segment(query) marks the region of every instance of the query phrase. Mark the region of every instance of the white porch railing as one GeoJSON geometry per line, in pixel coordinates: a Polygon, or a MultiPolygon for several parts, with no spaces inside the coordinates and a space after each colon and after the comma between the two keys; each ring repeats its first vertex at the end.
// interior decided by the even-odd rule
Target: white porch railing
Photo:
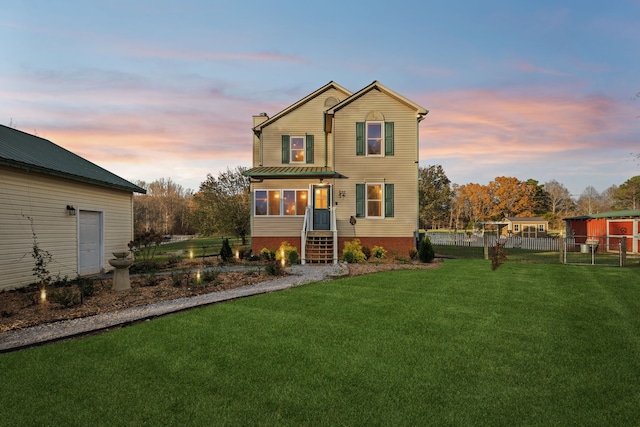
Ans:
{"type": "Polygon", "coordinates": [[[311,206],[306,206],[305,214],[303,222],[303,226],[301,232],[301,264],[304,265],[306,264],[306,240],[307,232],[311,227],[310,220],[311,222],[311,206]]]}
{"type": "Polygon", "coordinates": [[[337,227],[336,212],[337,208],[332,206],[331,211],[331,229],[333,232],[333,263],[335,266],[338,262],[338,236],[337,227]]]}

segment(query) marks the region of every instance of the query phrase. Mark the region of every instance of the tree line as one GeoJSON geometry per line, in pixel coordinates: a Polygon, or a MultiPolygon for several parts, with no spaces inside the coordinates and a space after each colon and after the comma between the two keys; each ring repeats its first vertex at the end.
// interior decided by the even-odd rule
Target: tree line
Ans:
{"type": "MultiPolygon", "coordinates": [[[[426,229],[464,229],[472,227],[477,222],[501,220],[506,217],[521,216],[539,216],[549,220],[553,228],[562,228],[562,218],[620,209],[640,209],[640,176],[635,176],[619,186],[614,185],[600,193],[592,186],[587,186],[581,195],[575,199],[563,184],[553,180],[541,184],[533,179],[522,181],[517,178],[500,176],[485,185],[476,183],[461,185],[451,183],[441,165],[432,165],[419,168],[419,213],[420,227],[426,229]]],[[[249,179],[241,174],[248,169],[240,166],[229,168],[215,176],[208,174],[196,192],[184,188],[169,178],[162,178],[152,182],[136,181],[137,185],[147,190],[147,194],[134,196],[134,226],[136,235],[152,230],[164,234],[178,234],[227,235],[242,238],[245,244],[250,232],[250,212],[251,200],[249,179]]]]}
{"type": "Polygon", "coordinates": [[[419,169],[419,178],[420,228],[435,229],[439,228],[460,229],[471,228],[476,222],[498,221],[508,217],[538,216],[547,219],[555,230],[561,228],[563,219],[570,216],[587,215],[613,210],[640,208],[640,176],[635,176],[619,186],[613,185],[600,193],[593,186],[589,186],[575,199],[564,185],[555,180],[551,180],[542,184],[533,179],[522,181],[517,178],[500,176],[485,185],[474,183],[459,185],[451,182],[440,165],[432,165],[419,169]]]}

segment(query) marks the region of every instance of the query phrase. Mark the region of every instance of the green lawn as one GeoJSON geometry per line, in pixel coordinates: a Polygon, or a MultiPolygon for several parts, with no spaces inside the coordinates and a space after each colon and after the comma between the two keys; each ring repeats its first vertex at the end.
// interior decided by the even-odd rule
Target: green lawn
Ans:
{"type": "Polygon", "coordinates": [[[313,284],[181,313],[96,336],[0,355],[0,425],[217,425],[509,425],[637,425],[640,416],[640,270],[508,262],[493,272],[484,260],[447,260],[441,268],[421,271],[399,271],[313,284]]]}

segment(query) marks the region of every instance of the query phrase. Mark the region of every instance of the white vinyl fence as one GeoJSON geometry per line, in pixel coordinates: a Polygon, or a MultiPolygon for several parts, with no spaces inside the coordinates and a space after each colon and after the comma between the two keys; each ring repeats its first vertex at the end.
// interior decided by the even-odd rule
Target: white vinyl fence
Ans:
{"type": "MultiPolygon", "coordinates": [[[[531,238],[525,238],[518,236],[507,237],[501,236],[500,241],[505,243],[505,248],[518,248],[532,250],[555,251],[560,251],[559,238],[555,237],[531,238]]],[[[468,235],[465,233],[441,233],[427,232],[426,235],[434,245],[468,246],[471,247],[484,247],[484,235],[468,235]]],[[[497,239],[496,235],[487,233],[488,245],[490,247],[494,246],[497,239]]]]}

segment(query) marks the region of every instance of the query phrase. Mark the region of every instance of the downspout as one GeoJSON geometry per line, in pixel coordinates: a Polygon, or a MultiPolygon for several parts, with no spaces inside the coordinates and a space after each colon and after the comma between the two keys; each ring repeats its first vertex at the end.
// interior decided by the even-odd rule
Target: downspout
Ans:
{"type": "Polygon", "coordinates": [[[328,142],[327,121],[327,113],[325,110],[324,115],[324,132],[325,156],[324,167],[327,168],[328,166],[328,142]]]}

